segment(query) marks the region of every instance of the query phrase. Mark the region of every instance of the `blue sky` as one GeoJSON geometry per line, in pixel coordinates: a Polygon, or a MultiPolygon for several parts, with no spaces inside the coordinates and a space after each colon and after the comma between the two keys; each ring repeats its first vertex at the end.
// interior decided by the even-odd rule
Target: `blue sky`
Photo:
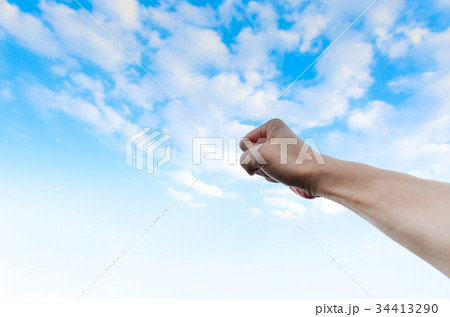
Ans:
{"type": "MultiPolygon", "coordinates": [[[[209,160],[192,166],[192,137],[239,138],[255,126],[275,116],[283,119],[303,138],[312,137],[324,154],[450,182],[450,58],[450,2],[446,0],[421,1],[379,0],[254,124],[261,114],[299,74],[367,8],[372,1],[281,1],[277,2],[217,1],[208,3],[200,1],[78,1],[91,13],[91,17],[73,1],[0,1],[0,144],[2,148],[0,192],[0,297],[76,297],[196,179],[200,178],[167,212],[85,295],[91,297],[363,297],[367,296],[281,209],[289,211],[327,252],[373,297],[449,297],[450,283],[446,277],[386,237],[350,211],[323,199],[304,201],[284,187],[250,179],[238,165],[209,160]],[[145,126],[171,135],[172,161],[151,175],[125,165],[125,139],[145,126]],[[195,122],[164,92],[136,61],[146,69],[199,123],[195,122]],[[111,39],[94,19],[121,44],[111,39]]],[[[232,146],[225,154],[237,154],[232,146]]]]}

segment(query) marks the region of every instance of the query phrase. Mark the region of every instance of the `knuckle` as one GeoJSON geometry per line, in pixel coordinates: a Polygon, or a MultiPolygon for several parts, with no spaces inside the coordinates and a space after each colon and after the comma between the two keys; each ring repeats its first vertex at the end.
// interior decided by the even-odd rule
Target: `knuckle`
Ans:
{"type": "Polygon", "coordinates": [[[270,120],[267,122],[274,125],[283,125],[285,124],[284,121],[278,118],[274,118],[270,120]]]}
{"type": "Polygon", "coordinates": [[[263,144],[258,150],[259,155],[263,158],[263,160],[267,162],[268,163],[270,162],[271,152],[271,147],[266,144],[263,144]]]}
{"type": "Polygon", "coordinates": [[[242,139],[239,143],[239,146],[242,151],[245,151],[246,149],[245,145],[243,140],[242,139]]]}
{"type": "Polygon", "coordinates": [[[239,161],[241,166],[244,168],[249,164],[245,161],[249,160],[247,158],[248,154],[249,153],[245,152],[241,154],[240,159],[239,161]]]}

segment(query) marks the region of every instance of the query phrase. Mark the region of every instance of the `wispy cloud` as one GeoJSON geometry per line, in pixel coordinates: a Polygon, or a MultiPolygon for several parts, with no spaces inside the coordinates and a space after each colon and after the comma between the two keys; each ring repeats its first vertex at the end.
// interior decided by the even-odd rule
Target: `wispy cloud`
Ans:
{"type": "Polygon", "coordinates": [[[0,0],[0,26],[5,29],[8,33],[14,36],[18,43],[25,46],[36,53],[49,57],[62,57],[63,52],[60,44],[52,32],[44,24],[42,20],[30,14],[22,12],[16,5],[12,4],[5,0],[0,0]]]}

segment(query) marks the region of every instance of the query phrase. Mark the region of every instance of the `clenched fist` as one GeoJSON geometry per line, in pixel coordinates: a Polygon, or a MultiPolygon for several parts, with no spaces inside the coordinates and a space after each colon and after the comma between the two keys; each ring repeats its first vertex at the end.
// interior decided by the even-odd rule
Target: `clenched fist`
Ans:
{"type": "Polygon", "coordinates": [[[240,147],[244,152],[241,156],[240,162],[242,167],[251,175],[257,174],[263,177],[268,181],[273,182],[279,182],[284,184],[290,186],[293,191],[306,198],[313,198],[318,196],[317,187],[321,170],[320,165],[325,164],[325,159],[320,153],[316,152],[293,132],[281,119],[272,119],[261,126],[248,133],[240,143],[240,147]]]}

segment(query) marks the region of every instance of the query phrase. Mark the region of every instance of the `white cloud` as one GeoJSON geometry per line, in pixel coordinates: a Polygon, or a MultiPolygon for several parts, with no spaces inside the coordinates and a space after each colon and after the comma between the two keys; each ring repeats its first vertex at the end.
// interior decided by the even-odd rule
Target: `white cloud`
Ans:
{"type": "Polygon", "coordinates": [[[12,4],[5,0],[0,0],[0,26],[17,39],[19,43],[32,50],[47,57],[59,57],[63,54],[60,45],[53,35],[52,31],[47,28],[40,19],[30,14],[22,12],[16,5],[12,4]]]}
{"type": "Polygon", "coordinates": [[[223,24],[228,25],[230,24],[233,19],[241,20],[242,18],[242,14],[240,14],[239,9],[237,9],[242,7],[242,0],[224,0],[219,6],[217,12],[219,21],[223,24]]]}
{"type": "Polygon", "coordinates": [[[5,101],[10,101],[14,100],[14,96],[10,89],[6,88],[0,88],[0,98],[4,100],[5,101]]]}
{"type": "Polygon", "coordinates": [[[283,219],[287,219],[291,220],[293,217],[294,219],[299,218],[294,214],[296,213],[292,214],[292,212],[290,212],[285,209],[271,209],[271,214],[278,217],[283,219]],[[289,212],[289,214],[287,213],[289,212]]]}
{"type": "Polygon", "coordinates": [[[366,22],[369,27],[374,28],[375,33],[382,30],[387,31],[391,30],[395,25],[400,17],[405,5],[405,0],[378,0],[376,5],[371,7],[369,11],[366,13],[365,18],[366,22]]]}
{"type": "Polygon", "coordinates": [[[371,71],[370,67],[373,59],[373,49],[370,43],[360,41],[356,38],[347,38],[334,45],[318,62],[316,66],[317,74],[316,79],[306,84],[298,83],[288,92],[286,96],[267,112],[265,116],[268,119],[279,113],[283,114],[289,123],[293,124],[299,130],[303,128],[310,128],[329,124],[339,118],[343,118],[347,112],[352,101],[363,97],[374,80],[370,75],[371,71]]]}
{"type": "MultiPolygon", "coordinates": [[[[85,13],[80,10],[74,10],[64,4],[44,1],[41,1],[40,6],[44,19],[52,25],[56,36],[69,54],[85,59],[103,68],[108,71],[114,71],[122,69],[127,65],[134,63],[118,45],[85,13]]],[[[137,43],[135,37],[128,32],[126,37],[122,32],[117,32],[117,28],[121,25],[114,25],[108,24],[99,17],[97,17],[100,21],[119,41],[123,45],[139,60],[140,56],[137,43]]]]}
{"type": "Polygon", "coordinates": [[[54,73],[54,74],[58,76],[63,77],[67,74],[67,70],[62,66],[60,65],[53,65],[51,66],[50,67],[50,71],[54,73]]]}
{"type": "Polygon", "coordinates": [[[308,205],[312,207],[316,212],[320,212],[333,215],[343,212],[348,209],[343,206],[331,200],[324,198],[319,198],[311,200],[310,200],[308,205]]]}
{"type": "Polygon", "coordinates": [[[59,111],[74,117],[94,127],[99,133],[106,134],[120,133],[125,136],[129,135],[134,132],[140,129],[122,116],[115,110],[111,107],[104,104],[102,100],[98,100],[94,103],[80,97],[71,96],[72,94],[64,90],[56,92],[48,89],[40,85],[35,85],[29,89],[29,96],[35,106],[44,111],[48,110],[59,111]]]}
{"type": "MultiPolygon", "coordinates": [[[[194,199],[199,199],[202,197],[227,198],[236,199],[239,197],[237,193],[233,191],[228,192],[219,187],[219,186],[207,183],[199,178],[195,177],[190,171],[184,170],[171,170],[165,174],[170,180],[172,184],[176,184],[179,188],[192,186],[188,189],[196,194],[187,194],[183,201],[184,201],[191,206],[196,207],[200,207],[207,205],[204,203],[194,203],[194,199]]],[[[178,196],[179,192],[169,187],[168,187],[173,196],[178,196]]]]}
{"type": "Polygon", "coordinates": [[[286,19],[294,23],[294,29],[300,34],[301,38],[301,42],[300,46],[299,51],[303,53],[305,52],[316,51],[321,46],[315,45],[321,43],[316,43],[316,41],[323,33],[326,29],[330,21],[331,15],[320,11],[315,3],[311,3],[302,10],[300,11],[295,11],[291,13],[287,14],[286,19]]]}
{"type": "Polygon", "coordinates": [[[56,75],[61,77],[65,77],[70,71],[79,71],[81,67],[80,63],[75,59],[71,57],[67,56],[65,56],[56,64],[50,66],[50,71],[54,73],[56,75]]]}
{"type": "Polygon", "coordinates": [[[176,191],[175,189],[168,187],[167,189],[170,194],[176,199],[185,203],[189,206],[195,208],[204,207],[207,205],[204,203],[198,203],[194,202],[194,196],[189,193],[176,191]]]}
{"type": "Polygon", "coordinates": [[[351,129],[360,130],[366,131],[381,128],[387,118],[393,110],[393,107],[381,101],[372,101],[363,109],[356,109],[350,112],[350,115],[347,120],[348,125],[351,129]]]}
{"type": "Polygon", "coordinates": [[[129,74],[124,72],[120,73],[113,74],[114,84],[114,88],[109,91],[110,96],[118,99],[126,101],[129,106],[135,109],[137,108],[141,108],[145,111],[150,111],[154,109],[155,103],[164,101],[166,97],[162,91],[149,76],[145,75],[141,76],[137,76],[133,73],[129,74]]]}
{"type": "Polygon", "coordinates": [[[189,186],[193,184],[192,188],[197,194],[215,197],[222,197],[226,194],[218,186],[206,183],[199,179],[194,183],[196,177],[192,175],[189,171],[181,170],[175,170],[177,171],[172,171],[168,174],[174,182],[181,185],[189,186]]]}
{"type": "Polygon", "coordinates": [[[185,1],[181,1],[179,2],[175,2],[173,6],[170,2],[162,2],[157,7],[149,6],[146,10],[146,16],[150,22],[151,21],[154,26],[173,32],[181,30],[187,26],[193,26],[205,28],[217,25],[215,13],[209,6],[203,7],[195,6],[185,1]]]}
{"type": "Polygon", "coordinates": [[[281,185],[277,188],[267,189],[261,193],[265,196],[263,202],[269,207],[272,214],[282,218],[290,218],[289,214],[295,219],[305,216],[308,211],[304,204],[301,203],[302,198],[294,194],[288,187],[281,185]]]}
{"type": "Polygon", "coordinates": [[[107,14],[112,21],[117,22],[124,28],[128,30],[132,30],[137,29],[141,27],[140,19],[140,15],[139,13],[141,9],[137,0],[93,0],[94,10],[98,10],[103,13],[107,14]]]}
{"type": "Polygon", "coordinates": [[[324,85],[331,89],[334,87],[346,98],[361,98],[372,83],[373,79],[370,75],[370,64],[372,63],[373,53],[372,45],[366,42],[358,41],[358,39],[351,39],[349,40],[343,40],[338,43],[331,49],[330,54],[324,55],[318,63],[317,66],[318,77],[324,77],[324,85]]]}
{"type": "Polygon", "coordinates": [[[438,8],[442,8],[446,9],[450,8],[450,0],[434,0],[434,1],[438,7],[438,8]]]}
{"type": "Polygon", "coordinates": [[[86,90],[92,93],[97,102],[103,101],[105,97],[104,88],[103,83],[99,80],[95,80],[85,74],[85,73],[78,72],[76,73],[71,73],[70,76],[72,83],[83,90],[86,90]]]}
{"type": "Polygon", "coordinates": [[[405,56],[409,57],[416,67],[415,71],[399,77],[387,84],[393,91],[409,96],[403,103],[395,107],[380,105],[370,107],[370,102],[366,109],[354,109],[349,118],[348,123],[350,127],[361,129],[371,128],[374,133],[358,136],[348,133],[334,132],[329,137],[325,145],[336,155],[343,156],[348,159],[361,161],[385,168],[392,169],[424,177],[446,181],[450,181],[450,169],[447,163],[450,152],[450,127],[450,64],[447,57],[450,46],[450,33],[449,29],[438,32],[421,28],[419,32],[414,25],[400,28],[405,35],[409,48],[405,56]],[[348,144],[356,144],[359,146],[350,148],[348,144]]]}
{"type": "MultiPolygon", "coordinates": [[[[417,60],[421,59],[421,63],[427,62],[426,54],[434,54],[433,49],[428,50],[425,54],[422,50],[425,47],[434,47],[439,51],[449,42],[448,31],[438,32],[432,32],[421,23],[410,17],[403,21],[400,19],[405,17],[405,12],[408,8],[404,0],[397,0],[395,1],[390,1],[388,5],[377,6],[367,14],[367,24],[375,36],[377,47],[391,59],[410,57],[417,60]]],[[[449,60],[442,55],[441,60],[449,60]]],[[[410,11],[408,15],[413,15],[410,11]]],[[[387,4],[389,2],[383,1],[387,4]]]]}
{"type": "Polygon", "coordinates": [[[229,53],[227,48],[219,36],[216,31],[192,26],[188,26],[179,30],[169,38],[162,40],[161,45],[158,51],[154,56],[154,62],[157,67],[158,73],[167,73],[171,75],[171,79],[181,81],[181,83],[191,84],[186,80],[194,80],[194,76],[198,76],[202,71],[210,67],[216,69],[220,69],[228,65],[229,53]],[[193,78],[187,78],[192,76],[193,78]]]}
{"type": "Polygon", "coordinates": [[[223,191],[217,186],[216,185],[208,184],[200,180],[198,180],[196,184],[193,187],[196,192],[200,194],[215,197],[223,197],[224,195],[223,191]]]}
{"type": "Polygon", "coordinates": [[[250,208],[250,211],[255,214],[259,214],[262,213],[262,210],[258,208],[250,208]]]}
{"type": "Polygon", "coordinates": [[[280,184],[274,188],[266,189],[262,193],[265,197],[263,202],[271,208],[271,213],[282,218],[290,218],[286,211],[296,219],[312,213],[323,213],[332,215],[336,215],[346,210],[345,207],[335,202],[325,198],[320,198],[309,200],[302,198],[294,193],[286,186],[280,184]]]}
{"type": "Polygon", "coordinates": [[[292,30],[284,30],[278,28],[278,21],[279,17],[270,2],[262,3],[251,1],[246,8],[247,14],[254,17],[255,21],[252,27],[244,27],[236,37],[236,43],[233,47],[233,51],[235,55],[233,62],[234,67],[238,69],[243,74],[246,79],[255,72],[260,74],[266,79],[270,79],[278,74],[273,58],[271,54],[275,52],[279,54],[289,51],[293,51],[297,46],[299,41],[299,37],[298,33],[292,30]]]}
{"type": "Polygon", "coordinates": [[[376,39],[376,46],[382,51],[388,54],[392,58],[402,57],[406,52],[409,44],[404,40],[400,40],[397,35],[393,31],[405,8],[405,0],[395,0],[391,1],[383,0],[377,2],[367,13],[365,18],[367,25],[372,32],[376,39]]]}

